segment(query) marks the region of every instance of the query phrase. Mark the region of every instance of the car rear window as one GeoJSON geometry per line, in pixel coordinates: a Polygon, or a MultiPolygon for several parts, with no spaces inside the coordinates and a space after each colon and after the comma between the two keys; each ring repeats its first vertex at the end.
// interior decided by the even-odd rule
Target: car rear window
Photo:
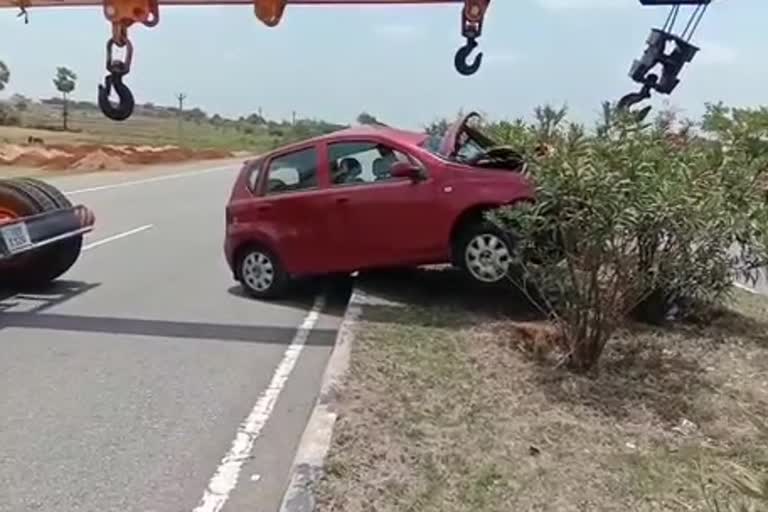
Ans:
{"type": "Polygon", "coordinates": [[[267,188],[266,193],[269,195],[313,188],[317,186],[318,156],[315,148],[311,147],[277,157],[270,162],[267,177],[267,188]]]}

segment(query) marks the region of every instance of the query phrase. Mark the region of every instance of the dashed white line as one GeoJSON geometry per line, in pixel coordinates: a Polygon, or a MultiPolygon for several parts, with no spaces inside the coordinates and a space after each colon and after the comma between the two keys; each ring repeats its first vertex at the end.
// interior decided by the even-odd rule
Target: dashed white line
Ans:
{"type": "Polygon", "coordinates": [[[147,224],[128,231],[122,232],[112,236],[99,240],[93,242],[83,246],[82,250],[86,251],[111,242],[133,235],[152,228],[154,224],[147,224]]]}
{"type": "Polygon", "coordinates": [[[137,180],[92,187],[69,191],[63,192],[69,196],[92,192],[133,186],[174,179],[186,177],[192,177],[209,173],[222,171],[235,168],[234,164],[226,166],[216,167],[198,171],[189,172],[184,172],[137,180]]]}
{"type": "Polygon", "coordinates": [[[194,510],[194,512],[219,512],[225,504],[236,485],[243,464],[250,456],[256,439],[269,419],[281,391],[285,385],[300,355],[310,333],[317,322],[326,299],[320,295],[305,318],[278,366],[267,389],[260,395],[251,412],[239,428],[229,451],[224,457],[209,483],[198,506],[194,510]]]}

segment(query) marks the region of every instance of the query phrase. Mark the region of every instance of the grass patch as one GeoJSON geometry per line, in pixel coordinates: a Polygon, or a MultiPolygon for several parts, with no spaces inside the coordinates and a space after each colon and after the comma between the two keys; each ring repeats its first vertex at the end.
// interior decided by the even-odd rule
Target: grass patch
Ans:
{"type": "Polygon", "coordinates": [[[71,108],[69,124],[70,131],[61,131],[61,117],[59,108],[35,105],[23,115],[23,127],[0,126],[0,143],[24,143],[29,136],[40,137],[47,143],[71,144],[76,143],[154,145],[174,145],[191,148],[204,148],[230,150],[266,151],[286,142],[286,138],[270,135],[266,127],[252,127],[250,134],[231,127],[216,126],[207,121],[197,122],[185,119],[180,122],[175,116],[163,117],[148,115],[137,112],[127,120],[120,122],[115,122],[107,118],[97,110],[71,108]]]}
{"type": "Polygon", "coordinates": [[[724,496],[729,491],[708,476],[724,462],[731,461],[768,473],[768,453],[748,415],[768,418],[768,300],[737,291],[731,307],[708,326],[680,325],[665,330],[640,327],[624,330],[609,346],[597,373],[579,377],[548,364],[537,344],[548,342],[545,329],[539,337],[534,323],[517,323],[496,304],[486,309],[449,279],[453,299],[434,293],[434,274],[426,273],[418,278],[390,279],[368,286],[391,299],[406,282],[410,284],[402,293],[409,305],[367,305],[360,325],[324,479],[318,484],[319,511],[420,511],[602,510],[715,510],[705,500],[712,493],[724,496]]]}
{"type": "MultiPolygon", "coordinates": [[[[43,129],[15,127],[0,127],[0,142],[13,143],[24,143],[29,136],[40,137],[47,143],[70,144],[84,143],[107,144],[162,145],[172,145],[191,148],[205,148],[231,150],[248,150],[261,151],[271,149],[277,143],[265,133],[258,133],[247,135],[233,129],[220,129],[206,123],[197,124],[189,121],[183,122],[182,131],[178,131],[177,121],[171,118],[167,119],[136,115],[125,121],[118,123],[105,118],[97,113],[75,112],[69,125],[73,131],[66,132],[43,129]]],[[[49,126],[57,126],[51,122],[49,126]]]]}

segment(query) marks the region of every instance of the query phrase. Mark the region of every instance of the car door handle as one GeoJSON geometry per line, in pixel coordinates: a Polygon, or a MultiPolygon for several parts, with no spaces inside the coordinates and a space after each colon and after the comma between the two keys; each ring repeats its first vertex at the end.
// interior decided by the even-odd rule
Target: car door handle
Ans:
{"type": "Polygon", "coordinates": [[[257,211],[262,212],[266,212],[271,210],[272,209],[272,205],[261,205],[257,207],[257,211]]]}
{"type": "Polygon", "coordinates": [[[349,202],[349,197],[343,196],[341,197],[337,197],[336,199],[336,203],[341,204],[345,204],[349,202]]]}

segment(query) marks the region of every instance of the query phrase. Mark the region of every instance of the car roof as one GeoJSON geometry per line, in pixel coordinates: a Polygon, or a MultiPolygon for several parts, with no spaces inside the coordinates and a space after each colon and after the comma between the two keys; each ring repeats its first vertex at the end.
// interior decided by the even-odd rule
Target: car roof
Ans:
{"type": "Polygon", "coordinates": [[[394,128],[387,126],[358,125],[346,128],[300,141],[285,145],[275,149],[264,155],[267,157],[275,153],[287,151],[305,146],[309,144],[315,144],[319,142],[332,142],[371,136],[382,137],[391,141],[407,145],[415,145],[419,144],[429,136],[425,133],[422,133],[394,128]]]}

